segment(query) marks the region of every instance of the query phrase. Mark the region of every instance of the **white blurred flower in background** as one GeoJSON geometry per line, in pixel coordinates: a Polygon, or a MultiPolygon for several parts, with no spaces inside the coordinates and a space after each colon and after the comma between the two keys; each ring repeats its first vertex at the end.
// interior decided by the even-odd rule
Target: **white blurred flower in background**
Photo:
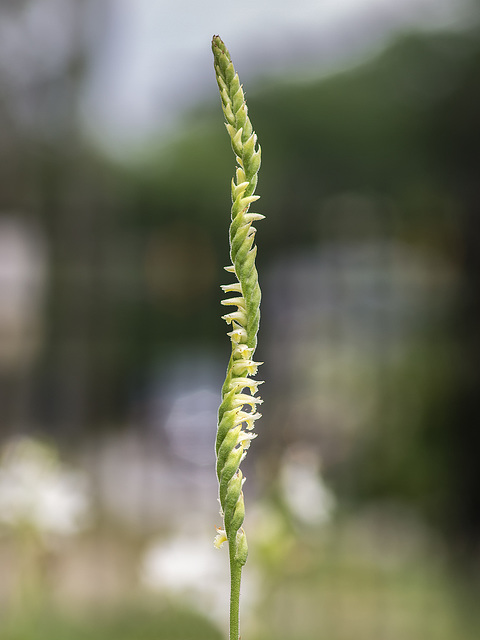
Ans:
{"type": "Polygon", "coordinates": [[[326,486],[320,473],[320,460],[317,453],[303,445],[295,445],[286,450],[280,471],[280,485],[284,501],[291,514],[300,524],[310,526],[320,526],[328,523],[331,519],[335,505],[335,498],[331,490],[326,486]]]}
{"type": "MultiPolygon", "coordinates": [[[[181,533],[169,539],[155,541],[146,550],[141,563],[141,582],[145,587],[168,596],[179,598],[220,625],[224,624],[229,601],[229,570],[225,552],[214,548],[212,540],[214,536],[181,533]]],[[[245,573],[242,579],[242,607],[245,612],[249,611],[257,599],[258,591],[258,579],[253,569],[245,573]]]]}
{"type": "Polygon", "coordinates": [[[56,536],[70,536],[82,530],[88,524],[89,508],[89,501],[85,476],[79,472],[68,469],[60,463],[55,449],[28,437],[23,437],[10,441],[4,448],[0,463],[0,524],[16,530],[28,529],[34,531],[45,542],[56,536]]]}

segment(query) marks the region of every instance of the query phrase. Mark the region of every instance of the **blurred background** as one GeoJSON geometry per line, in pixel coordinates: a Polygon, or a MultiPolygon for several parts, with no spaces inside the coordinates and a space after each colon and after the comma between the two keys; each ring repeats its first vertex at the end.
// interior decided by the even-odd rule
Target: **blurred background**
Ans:
{"type": "Polygon", "coordinates": [[[243,3],[136,0],[2,0],[0,7],[0,604],[1,640],[194,640],[225,638],[228,600],[227,552],[213,549],[214,525],[220,525],[213,451],[219,393],[229,354],[219,285],[228,281],[229,183],[235,169],[213,71],[210,41],[215,32],[225,40],[247,92],[250,114],[264,151],[257,210],[268,217],[258,225],[258,266],[263,293],[259,349],[264,404],[256,442],[244,464],[250,558],[244,571],[242,634],[252,640],[470,639],[479,638],[480,512],[480,152],[480,14],[475,0],[287,0],[243,3]]]}

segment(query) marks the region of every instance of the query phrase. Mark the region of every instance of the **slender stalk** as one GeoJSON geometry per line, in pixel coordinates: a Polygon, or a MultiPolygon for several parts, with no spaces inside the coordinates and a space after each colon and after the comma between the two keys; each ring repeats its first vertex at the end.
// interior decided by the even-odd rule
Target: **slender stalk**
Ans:
{"type": "Polygon", "coordinates": [[[251,441],[257,435],[252,432],[255,422],[260,416],[255,407],[263,401],[256,395],[260,382],[252,379],[261,363],[253,361],[259,327],[261,294],[255,265],[256,249],[254,243],[256,230],[252,222],[264,219],[263,215],[249,211],[250,205],[260,197],[254,195],[261,158],[261,151],[251,124],[242,88],[227,49],[219,36],[214,36],[212,42],[215,70],[227,128],[238,166],[231,187],[230,255],[232,264],[224,269],[236,276],[236,282],[222,286],[223,291],[234,295],[221,302],[237,309],[222,317],[233,327],[229,334],[232,350],[222,391],[222,401],[219,408],[216,447],[219,498],[224,528],[219,530],[214,543],[218,547],[228,540],[230,561],[231,583],[230,614],[230,640],[239,640],[239,608],[241,572],[248,556],[248,547],[243,525],[245,511],[242,487],[245,480],[239,467],[247,452],[251,441]]]}
{"type": "Polygon", "coordinates": [[[230,576],[231,580],[230,591],[230,640],[238,640],[239,636],[239,628],[240,596],[240,592],[242,568],[242,564],[236,561],[234,557],[234,549],[230,548],[229,552],[230,556],[230,576]]]}

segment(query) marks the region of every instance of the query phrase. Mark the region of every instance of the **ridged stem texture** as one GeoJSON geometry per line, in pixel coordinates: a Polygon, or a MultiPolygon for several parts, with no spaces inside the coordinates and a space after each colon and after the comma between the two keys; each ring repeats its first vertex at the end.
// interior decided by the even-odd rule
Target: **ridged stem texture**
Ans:
{"type": "Polygon", "coordinates": [[[252,440],[256,435],[253,431],[255,421],[260,417],[256,406],[263,401],[256,395],[260,381],[252,379],[261,363],[253,361],[259,327],[261,294],[255,262],[256,252],[254,222],[263,219],[263,215],[249,211],[250,205],[260,197],[254,194],[257,184],[257,176],[261,161],[261,150],[248,115],[244,94],[227,48],[218,36],[214,36],[212,42],[215,71],[221,97],[226,126],[237,162],[236,173],[231,185],[231,222],[229,235],[231,265],[224,268],[236,278],[232,284],[222,285],[223,292],[231,295],[221,303],[235,308],[223,317],[231,327],[229,334],[232,349],[222,393],[222,400],[218,414],[218,428],[216,441],[217,473],[219,484],[219,498],[224,525],[223,529],[219,529],[215,541],[217,547],[228,541],[231,575],[230,640],[239,640],[239,601],[241,570],[247,559],[248,549],[246,536],[242,526],[245,514],[243,491],[244,480],[240,467],[252,440]]]}

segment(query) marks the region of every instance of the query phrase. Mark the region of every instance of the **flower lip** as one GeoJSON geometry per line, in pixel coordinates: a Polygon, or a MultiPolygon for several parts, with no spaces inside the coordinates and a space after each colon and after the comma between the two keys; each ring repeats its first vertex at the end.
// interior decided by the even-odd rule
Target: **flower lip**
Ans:
{"type": "Polygon", "coordinates": [[[233,378],[230,384],[230,388],[236,388],[239,390],[241,390],[248,387],[255,394],[257,390],[257,386],[264,383],[264,381],[259,381],[246,377],[236,377],[238,378],[233,378]]]}
{"type": "Polygon", "coordinates": [[[245,308],[245,300],[243,296],[239,297],[235,297],[226,299],[221,301],[221,304],[225,306],[231,305],[235,305],[239,307],[245,308]]]}
{"type": "Polygon", "coordinates": [[[247,339],[247,334],[245,329],[239,325],[234,322],[233,321],[234,329],[226,334],[231,337],[232,341],[239,346],[247,339]]]}
{"type": "Polygon", "coordinates": [[[242,293],[242,290],[241,283],[237,282],[235,283],[224,285],[220,285],[220,286],[225,293],[232,292],[242,293]]]}
{"type": "MultiPolygon", "coordinates": [[[[244,361],[249,359],[253,352],[253,348],[249,347],[245,342],[239,342],[235,347],[235,355],[240,355],[240,360],[244,361]]],[[[247,338],[247,334],[243,327],[239,327],[245,332],[245,335],[247,338]]]]}
{"type": "Polygon", "coordinates": [[[247,323],[247,317],[245,312],[238,310],[237,311],[227,314],[221,317],[229,324],[232,323],[234,320],[238,322],[243,325],[247,323]]]}
{"type": "Polygon", "coordinates": [[[238,406],[249,405],[253,407],[257,404],[263,403],[263,400],[254,396],[240,393],[235,395],[233,401],[234,405],[238,406]]]}
{"type": "Polygon", "coordinates": [[[258,436],[258,434],[254,433],[248,433],[244,431],[241,431],[238,437],[237,443],[241,445],[245,451],[246,450],[250,447],[251,440],[252,440],[258,436]]]}
{"type": "Polygon", "coordinates": [[[235,421],[236,425],[245,423],[247,429],[251,431],[254,427],[254,424],[257,419],[261,418],[262,414],[258,412],[252,413],[247,413],[243,411],[239,411],[236,417],[235,421]]]}
{"type": "Polygon", "coordinates": [[[223,544],[228,540],[225,529],[219,528],[221,527],[216,527],[217,533],[214,540],[214,546],[218,549],[220,549],[223,544]]]}
{"type": "Polygon", "coordinates": [[[236,371],[240,372],[247,371],[249,375],[256,375],[258,368],[264,362],[257,362],[250,360],[240,359],[242,360],[236,360],[233,365],[234,372],[236,371]]]}

